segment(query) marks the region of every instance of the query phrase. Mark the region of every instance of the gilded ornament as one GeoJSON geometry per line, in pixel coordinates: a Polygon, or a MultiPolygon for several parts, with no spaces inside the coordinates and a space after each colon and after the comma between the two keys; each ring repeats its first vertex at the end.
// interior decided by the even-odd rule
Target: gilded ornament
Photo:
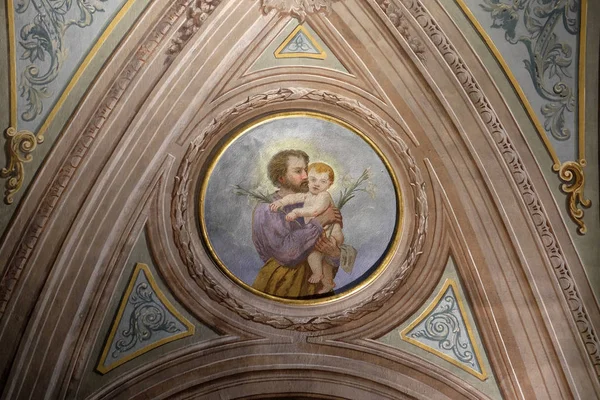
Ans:
{"type": "Polygon", "coordinates": [[[419,0],[400,0],[407,10],[421,26],[438,50],[461,84],[469,99],[482,118],[509,168],[529,213],[530,219],[533,223],[544,246],[547,256],[553,259],[553,267],[556,278],[560,283],[563,295],[570,308],[572,318],[579,331],[580,337],[584,344],[590,362],[596,372],[596,377],[600,380],[600,345],[597,334],[582,299],[563,252],[558,244],[558,240],[552,228],[547,214],[535,190],[529,174],[523,167],[523,163],[506,130],[495,111],[490,107],[490,102],[473,75],[472,75],[448,38],[419,0]]]}
{"type": "Polygon", "coordinates": [[[37,145],[42,143],[44,139],[43,136],[36,136],[31,132],[26,130],[18,131],[13,127],[9,127],[5,132],[6,139],[5,148],[8,160],[8,165],[0,171],[0,177],[7,180],[5,184],[5,196],[4,200],[6,204],[12,204],[14,195],[22,186],[24,178],[24,174],[23,163],[31,162],[32,158],[31,153],[36,149],[37,145]]]}
{"type": "Polygon", "coordinates": [[[580,227],[577,230],[579,234],[584,235],[587,231],[587,229],[584,222],[583,223],[584,211],[578,206],[580,205],[588,209],[591,205],[591,201],[585,198],[583,193],[585,181],[584,173],[581,165],[576,162],[570,161],[562,164],[558,172],[560,178],[564,183],[561,184],[561,190],[567,194],[567,200],[569,207],[569,213],[574,222],[580,227]]]}

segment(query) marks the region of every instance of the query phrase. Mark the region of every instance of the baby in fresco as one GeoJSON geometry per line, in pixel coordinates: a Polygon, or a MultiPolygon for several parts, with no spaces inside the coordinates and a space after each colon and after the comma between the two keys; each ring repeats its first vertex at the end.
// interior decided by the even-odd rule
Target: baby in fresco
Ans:
{"type": "MultiPolygon", "coordinates": [[[[275,211],[282,207],[299,203],[304,203],[303,207],[294,209],[286,215],[286,221],[293,221],[300,217],[304,217],[305,223],[322,213],[334,204],[331,195],[327,191],[334,181],[334,171],[329,165],[319,162],[308,165],[308,188],[310,190],[306,193],[296,193],[288,195],[270,204],[270,210],[275,211]]],[[[318,293],[327,293],[335,287],[333,280],[333,267],[327,263],[323,263],[323,254],[315,250],[310,253],[307,260],[313,274],[309,278],[309,283],[316,283],[321,282],[322,286],[318,293]]],[[[323,227],[328,236],[334,238],[338,246],[343,244],[344,238],[340,224],[334,224],[323,227]]]]}

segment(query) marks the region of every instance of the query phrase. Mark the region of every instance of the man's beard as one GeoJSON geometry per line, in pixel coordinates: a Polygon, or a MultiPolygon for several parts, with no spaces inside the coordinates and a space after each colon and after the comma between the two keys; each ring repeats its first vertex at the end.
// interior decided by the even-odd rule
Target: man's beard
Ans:
{"type": "Polygon", "coordinates": [[[308,181],[304,181],[302,182],[298,185],[296,185],[290,182],[286,179],[284,179],[284,180],[280,185],[280,187],[284,189],[288,189],[294,192],[295,193],[304,193],[308,192],[309,188],[308,187],[308,181]]]}

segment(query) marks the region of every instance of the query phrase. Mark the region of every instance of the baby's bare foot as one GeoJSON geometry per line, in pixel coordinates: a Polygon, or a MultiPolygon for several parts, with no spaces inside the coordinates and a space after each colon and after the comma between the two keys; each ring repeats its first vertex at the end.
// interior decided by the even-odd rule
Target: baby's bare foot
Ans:
{"type": "Polygon", "coordinates": [[[308,279],[310,283],[316,283],[320,282],[323,277],[323,276],[322,272],[321,274],[313,273],[308,279]]]}
{"type": "Polygon", "coordinates": [[[322,281],[322,287],[318,292],[318,294],[324,294],[329,292],[332,291],[335,286],[335,283],[332,281],[328,282],[324,281],[322,281]]]}

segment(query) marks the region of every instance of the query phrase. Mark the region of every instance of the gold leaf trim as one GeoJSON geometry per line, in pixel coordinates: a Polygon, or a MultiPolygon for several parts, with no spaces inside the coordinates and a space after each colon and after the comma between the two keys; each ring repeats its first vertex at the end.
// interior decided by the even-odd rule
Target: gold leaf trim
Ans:
{"type": "Polygon", "coordinates": [[[308,31],[303,25],[298,25],[288,36],[281,44],[274,53],[275,58],[279,59],[282,58],[307,58],[318,59],[322,60],[326,59],[327,54],[315,39],[308,31]],[[282,52],[299,32],[305,35],[305,36],[310,42],[313,47],[319,52],[318,54],[312,53],[295,52],[287,53],[282,53],[282,52]]]}
{"type": "Polygon", "coordinates": [[[179,312],[175,308],[169,301],[160,289],[147,264],[138,263],[123,297],[109,335],[106,341],[101,358],[96,368],[98,372],[105,374],[115,368],[151,350],[170,342],[195,334],[195,326],[179,312]],[[164,307],[182,324],[188,329],[184,332],[164,338],[139,349],[136,351],[106,366],[105,363],[109,352],[117,332],[118,327],[123,317],[124,312],[139,275],[142,271],[154,292],[164,307]]]}
{"type": "Polygon", "coordinates": [[[553,259],[553,268],[556,278],[559,282],[565,300],[569,305],[573,323],[577,328],[597,378],[600,380],[600,345],[596,332],[565,257],[564,253],[552,228],[546,211],[534,187],[529,174],[525,169],[523,163],[504,126],[496,113],[491,107],[490,102],[471,72],[457,52],[454,46],[435,21],[429,12],[419,0],[400,0],[414,18],[421,26],[437,49],[444,60],[462,86],[466,97],[477,110],[495,142],[511,173],[529,213],[530,220],[534,225],[542,242],[547,256],[553,259]]]}
{"type": "Polygon", "coordinates": [[[578,226],[577,232],[583,236],[587,231],[586,225],[583,220],[584,212],[579,206],[580,205],[588,209],[592,204],[589,199],[585,199],[583,191],[584,192],[585,178],[582,166],[578,162],[570,161],[562,164],[558,172],[560,178],[564,183],[561,184],[561,190],[567,195],[567,199],[569,215],[578,226]]]}
{"type": "Polygon", "coordinates": [[[16,48],[14,10],[14,0],[7,0],[10,74],[10,126],[5,133],[7,140],[5,145],[7,157],[7,166],[0,171],[0,178],[7,179],[4,203],[12,204],[14,195],[22,186],[24,178],[23,163],[32,161],[31,154],[38,145],[44,141],[44,135],[65,103],[72,90],[79,81],[85,71],[99,52],[104,43],[134,4],[135,0],[129,0],[125,3],[106,27],[98,39],[74,72],[73,76],[64,89],[37,132],[36,137],[32,132],[24,130],[17,132],[18,120],[18,98],[17,91],[18,87],[16,65],[17,52],[16,48]],[[13,148],[19,147],[24,140],[30,143],[26,151],[21,152],[17,150],[13,152],[13,148]],[[23,156],[18,155],[23,152],[23,156]],[[32,144],[34,139],[36,143],[32,144]]]}
{"type": "Polygon", "coordinates": [[[410,324],[399,333],[403,340],[412,344],[447,361],[483,381],[487,379],[488,375],[486,371],[480,351],[474,338],[474,333],[468,317],[466,311],[457,283],[452,279],[447,279],[435,298],[425,310],[410,324]],[[468,338],[481,371],[480,372],[458,361],[444,353],[421,342],[407,335],[413,329],[430,316],[431,312],[437,307],[449,287],[451,287],[461,316],[467,331],[468,338]]]}
{"type": "Polygon", "coordinates": [[[14,127],[8,127],[5,132],[6,141],[5,145],[5,149],[7,157],[7,167],[0,169],[0,177],[7,180],[5,184],[4,202],[9,205],[13,203],[13,195],[22,187],[24,179],[24,171],[23,164],[31,161],[32,157],[31,153],[36,149],[37,145],[42,143],[45,138],[41,135],[37,136],[31,132],[26,130],[19,131],[14,127]]]}

